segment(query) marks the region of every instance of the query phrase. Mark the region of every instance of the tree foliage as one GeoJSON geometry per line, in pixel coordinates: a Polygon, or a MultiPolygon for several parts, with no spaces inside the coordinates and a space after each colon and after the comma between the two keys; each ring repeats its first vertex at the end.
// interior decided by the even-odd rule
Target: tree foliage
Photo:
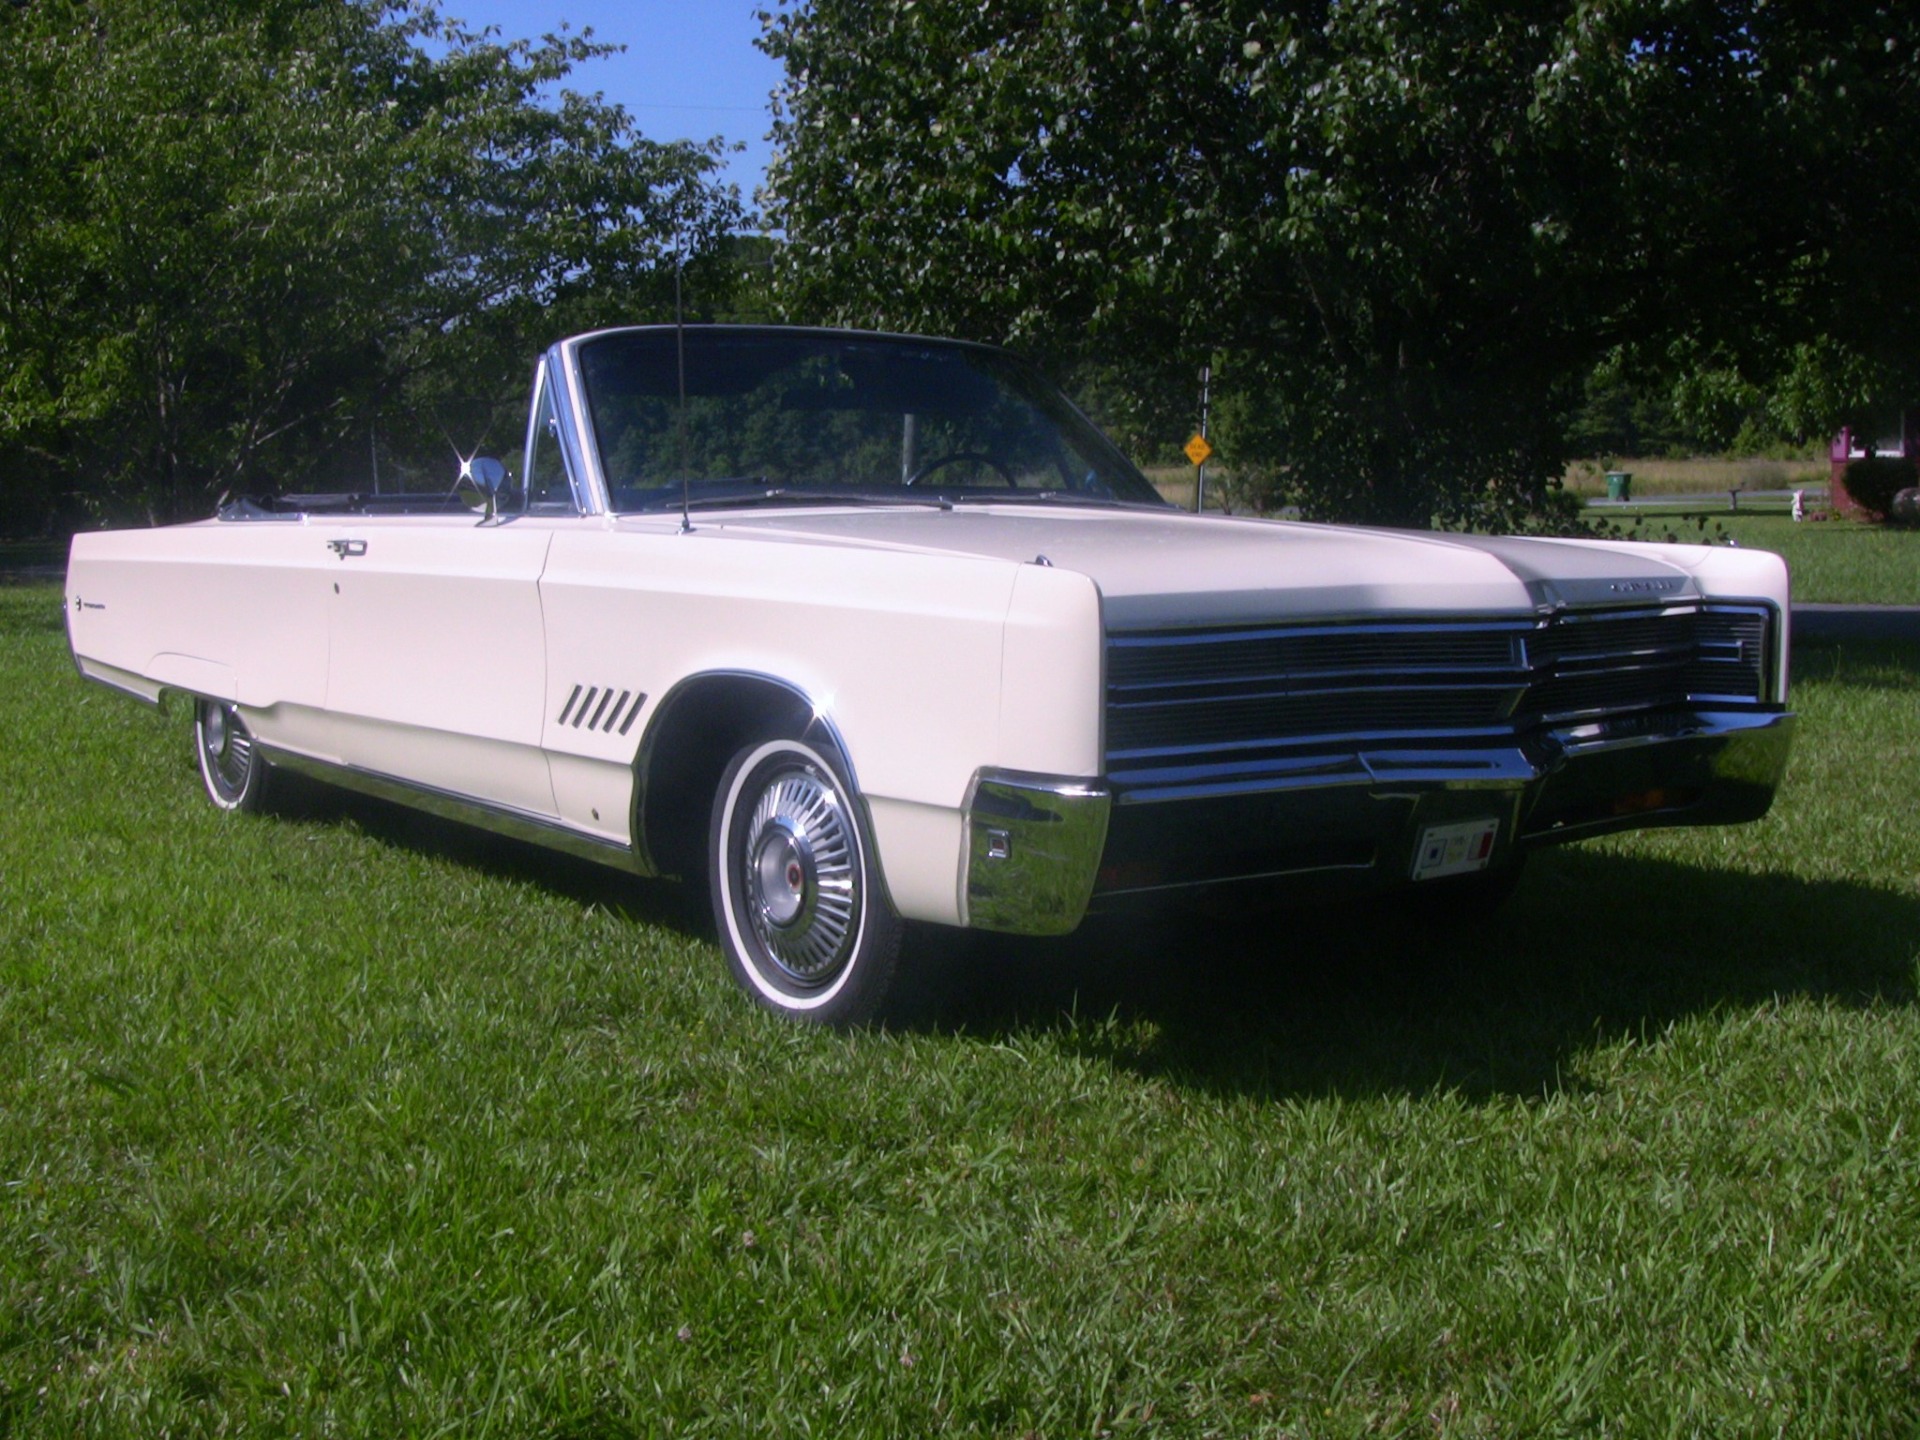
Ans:
{"type": "Polygon", "coordinates": [[[1154,391],[1214,360],[1226,460],[1314,514],[1417,524],[1505,520],[1540,504],[1563,463],[1565,416],[1596,360],[1618,347],[1720,356],[1754,383],[1788,373],[1816,340],[1858,357],[1890,348],[1877,322],[1912,318],[1915,268],[1892,261],[1916,216],[1913,189],[1896,181],[1920,142],[1920,20],[1907,5],[1824,6],[1805,0],[1359,0],[1281,5],[1247,0],[1000,0],[814,0],[768,18],[765,46],[784,62],[769,210],[788,238],[779,292],[793,314],[1004,339],[1062,361],[1123,352],[1154,391]]]}
{"type": "Polygon", "coordinates": [[[715,147],[646,142],[619,108],[573,94],[543,104],[543,94],[602,48],[579,36],[504,43],[409,4],[296,0],[19,0],[0,8],[0,453],[14,526],[61,508],[171,518],[204,512],[218,491],[367,483],[370,447],[399,463],[446,457],[452,432],[470,445],[487,433],[493,408],[521,413],[488,441],[503,450],[517,441],[530,353],[560,329],[669,303],[676,245],[711,270],[720,238],[740,217],[736,196],[714,185],[715,147]]]}

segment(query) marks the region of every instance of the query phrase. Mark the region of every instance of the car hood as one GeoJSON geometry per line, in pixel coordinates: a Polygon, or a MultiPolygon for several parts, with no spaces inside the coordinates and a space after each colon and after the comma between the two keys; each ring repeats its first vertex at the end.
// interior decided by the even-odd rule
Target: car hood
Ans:
{"type": "Polygon", "coordinates": [[[1108,626],[1115,628],[1163,627],[1277,618],[1530,612],[1549,607],[1688,598],[1700,593],[1692,574],[1676,557],[1644,545],[1395,531],[1148,510],[964,505],[952,508],[831,510],[731,515],[697,522],[706,533],[805,543],[870,547],[1037,563],[1086,574],[1101,590],[1108,626]]]}

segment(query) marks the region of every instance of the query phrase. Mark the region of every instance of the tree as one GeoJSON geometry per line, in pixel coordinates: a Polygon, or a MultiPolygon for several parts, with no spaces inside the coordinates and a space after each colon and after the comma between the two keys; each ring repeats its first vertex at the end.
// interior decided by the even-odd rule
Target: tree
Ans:
{"type": "Polygon", "coordinates": [[[314,0],[19,0],[0,9],[0,431],[12,520],[76,497],[92,514],[202,515],[222,490],[295,489],[332,471],[364,488],[367,445],[383,430],[398,459],[445,451],[449,424],[476,439],[488,412],[522,397],[532,349],[562,327],[663,305],[677,246],[701,268],[740,215],[737,197],[713,183],[715,147],[646,142],[618,108],[568,93],[550,107],[539,95],[603,49],[580,37],[504,43],[409,5],[314,0]]]}
{"type": "Polygon", "coordinates": [[[1213,360],[1225,456],[1313,514],[1418,525],[1507,521],[1541,504],[1564,462],[1564,417],[1596,359],[1619,346],[1688,343],[1757,355],[1812,338],[1847,285],[1912,290],[1882,257],[1911,195],[1882,196],[1853,224],[1845,151],[1884,159],[1912,136],[1915,21],[1908,6],[1826,7],[1803,0],[1365,0],[1279,5],[1223,0],[1115,5],[1103,0],[818,0],[767,18],[766,48],[784,62],[768,208],[788,239],[778,290],[792,314],[1002,339],[1063,363],[1120,351],[1159,389],[1213,360]]]}

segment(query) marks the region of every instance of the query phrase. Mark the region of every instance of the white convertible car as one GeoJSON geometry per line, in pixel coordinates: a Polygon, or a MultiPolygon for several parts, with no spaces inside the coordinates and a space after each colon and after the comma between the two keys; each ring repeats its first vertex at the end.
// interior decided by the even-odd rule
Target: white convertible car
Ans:
{"type": "Polygon", "coordinates": [[[1070,932],[1088,912],[1224,886],[1330,895],[1394,887],[1470,905],[1498,900],[1532,847],[1633,827],[1743,822],[1767,811],[1787,758],[1787,570],[1776,556],[1737,549],[1404,533],[1188,514],[1171,508],[1057,391],[1003,352],[949,341],[816,330],[648,326],[561,341],[539,361],[522,467],[475,461],[464,497],[296,496],[232,503],[203,523],[75,537],[65,596],[72,650],[83,675],[146,700],[190,696],[200,770],[217,806],[255,809],[282,766],[710,892],[720,939],[736,978],[760,1002],[797,1016],[841,1024],[875,1016],[896,982],[904,920],[1031,934],[1070,932]]]}

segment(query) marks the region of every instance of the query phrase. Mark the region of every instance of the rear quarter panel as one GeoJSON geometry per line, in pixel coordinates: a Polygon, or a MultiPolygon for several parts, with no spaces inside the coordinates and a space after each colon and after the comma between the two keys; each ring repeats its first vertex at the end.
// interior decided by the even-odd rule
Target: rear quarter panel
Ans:
{"type": "Polygon", "coordinates": [[[324,705],[326,690],[331,556],[322,538],[300,522],[234,526],[207,522],[158,529],[94,532],[75,535],[70,552],[65,598],[70,642],[81,672],[156,699],[161,687],[175,687],[256,707],[324,705]]]}

